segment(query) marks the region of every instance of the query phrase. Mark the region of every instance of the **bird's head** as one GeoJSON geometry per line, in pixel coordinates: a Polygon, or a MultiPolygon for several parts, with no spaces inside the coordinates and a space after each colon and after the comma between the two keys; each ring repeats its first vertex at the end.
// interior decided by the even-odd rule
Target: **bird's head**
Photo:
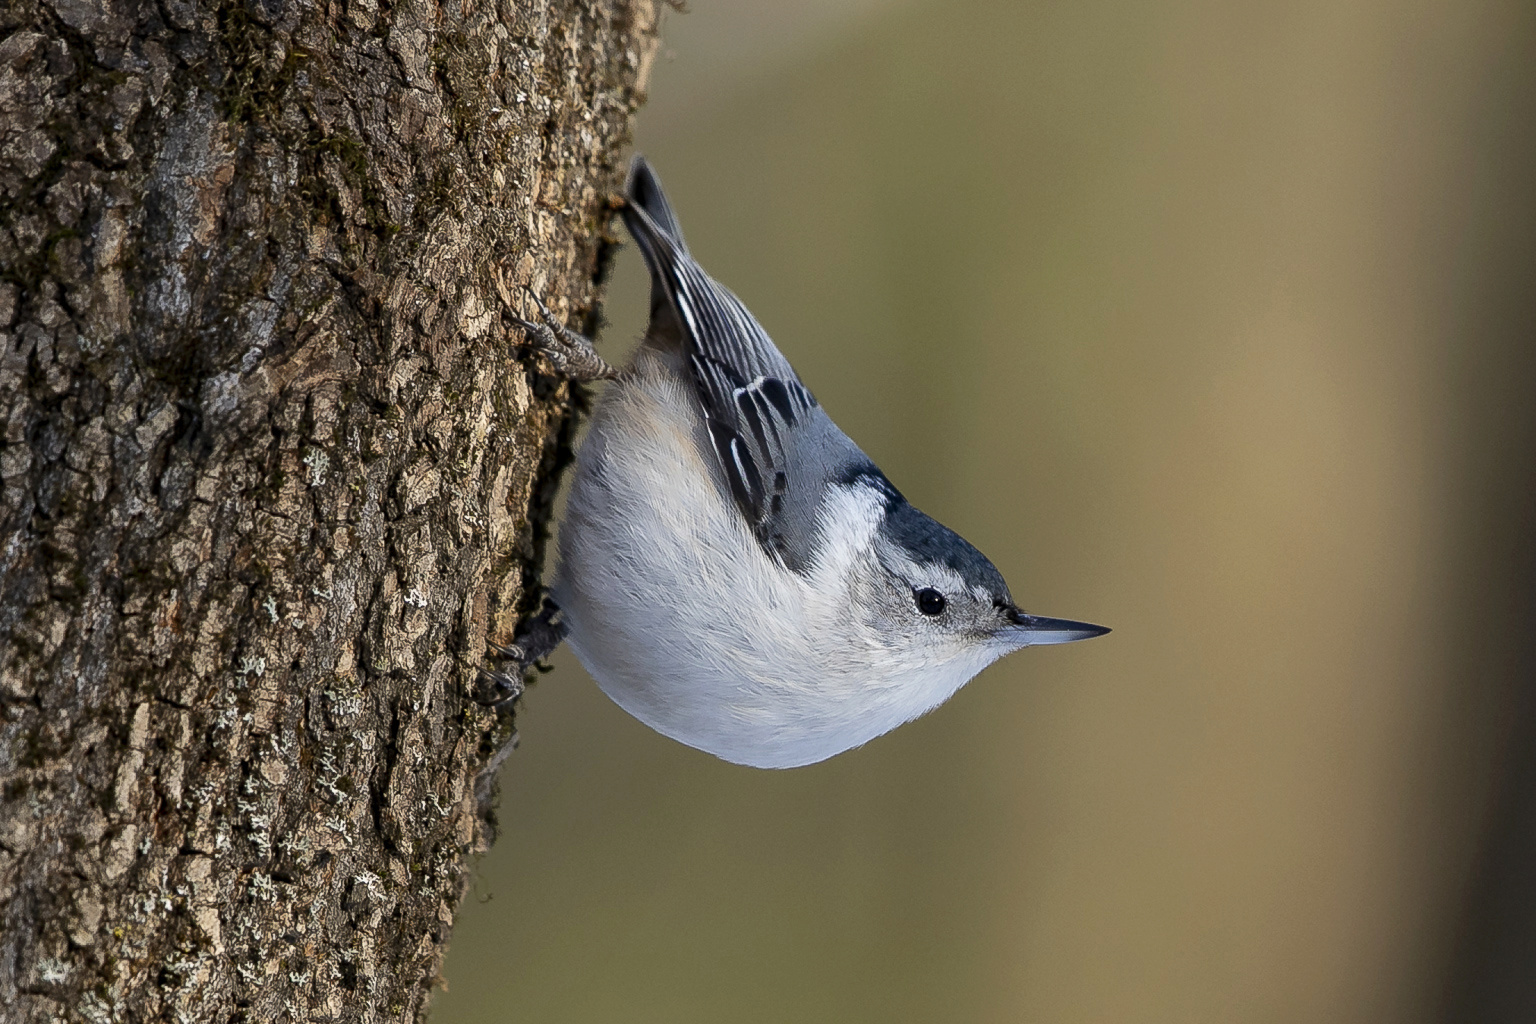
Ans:
{"type": "Polygon", "coordinates": [[[1064,643],[1107,634],[1108,628],[1087,623],[1027,614],[1015,604],[1005,580],[989,559],[959,535],[897,497],[890,502],[870,549],[876,569],[872,598],[884,629],[911,647],[915,656],[939,659],[961,657],[983,664],[1023,647],[1064,643]]]}

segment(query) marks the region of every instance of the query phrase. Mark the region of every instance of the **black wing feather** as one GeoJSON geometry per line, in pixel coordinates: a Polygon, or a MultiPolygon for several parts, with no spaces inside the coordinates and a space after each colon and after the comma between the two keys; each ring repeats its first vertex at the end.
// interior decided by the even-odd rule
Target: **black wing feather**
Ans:
{"type": "Polygon", "coordinates": [[[650,167],[638,156],[632,166],[624,218],[684,336],[691,378],[700,399],[711,439],[733,496],[764,548],[782,559],[782,544],[775,541],[774,520],[782,508],[789,483],[786,454],[792,427],[818,404],[760,325],[735,295],[709,277],[688,254],[673,212],[650,167]]]}

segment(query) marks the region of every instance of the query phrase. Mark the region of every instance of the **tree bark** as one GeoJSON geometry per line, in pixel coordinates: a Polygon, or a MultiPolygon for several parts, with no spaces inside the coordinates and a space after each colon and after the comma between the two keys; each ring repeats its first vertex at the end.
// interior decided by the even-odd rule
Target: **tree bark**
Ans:
{"type": "Polygon", "coordinates": [[[507,642],[533,597],[552,482],[568,435],[572,395],[530,359],[505,315],[529,284],[571,323],[592,327],[621,155],[654,45],[651,0],[6,0],[0,11],[0,690],[0,1012],[5,1020],[418,1020],[472,862],[493,828],[478,780],[511,735],[511,721],[474,700],[488,643],[507,642]]]}

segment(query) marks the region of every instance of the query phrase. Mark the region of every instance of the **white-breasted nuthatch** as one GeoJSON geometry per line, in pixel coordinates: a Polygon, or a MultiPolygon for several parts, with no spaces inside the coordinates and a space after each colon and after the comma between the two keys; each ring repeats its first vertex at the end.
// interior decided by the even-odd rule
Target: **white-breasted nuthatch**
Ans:
{"type": "Polygon", "coordinates": [[[535,295],[544,323],[516,320],[560,372],[579,380],[610,379],[580,450],[558,541],[558,567],[544,609],[504,653],[523,669],[565,639],[603,690],[627,712],[669,737],[734,762],[771,769],[806,765],[858,746],[938,706],[995,659],[1025,646],[1066,642],[1101,635],[1106,627],[1027,614],[1016,606],[998,569],[970,543],[912,506],[852,440],[834,424],[742,302],[704,273],[686,249],[677,220],[648,163],[633,159],[622,215],[652,274],[651,321],[643,346],[622,373],[609,368],[584,337],[564,327],[535,295]]]}

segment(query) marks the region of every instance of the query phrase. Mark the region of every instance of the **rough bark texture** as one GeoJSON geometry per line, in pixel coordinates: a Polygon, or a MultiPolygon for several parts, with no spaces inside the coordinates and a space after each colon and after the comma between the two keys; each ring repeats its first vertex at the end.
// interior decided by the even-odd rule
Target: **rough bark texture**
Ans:
{"type": "Polygon", "coordinates": [[[570,403],[565,387],[541,373],[501,314],[529,283],[572,322],[591,321],[624,144],[654,40],[651,0],[4,0],[0,8],[0,682],[0,1014],[4,1020],[414,1020],[421,1014],[469,868],[490,830],[475,782],[512,727],[472,699],[488,643],[509,640],[537,569],[538,535],[570,403]]]}

